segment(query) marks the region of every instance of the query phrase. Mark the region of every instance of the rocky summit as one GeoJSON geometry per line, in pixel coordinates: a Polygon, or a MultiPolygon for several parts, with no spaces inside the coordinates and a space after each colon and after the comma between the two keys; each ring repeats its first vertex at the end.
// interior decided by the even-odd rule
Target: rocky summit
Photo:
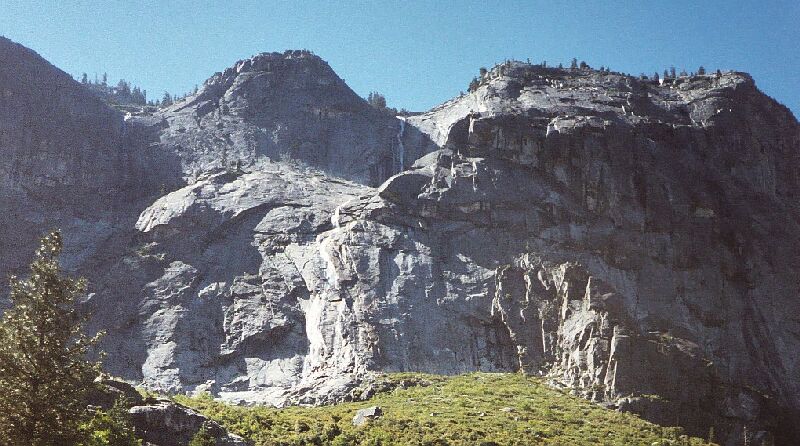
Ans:
{"type": "Polygon", "coordinates": [[[552,68],[510,61],[485,72],[470,91],[424,113],[401,116],[373,107],[353,92],[322,59],[304,50],[259,54],[212,76],[195,94],[154,112],[119,112],[31,51],[5,39],[0,40],[0,211],[0,273],[19,272],[32,255],[35,238],[51,227],[63,228],[67,268],[89,279],[90,293],[82,304],[91,316],[91,330],[105,330],[106,371],[135,384],[163,393],[208,392],[224,401],[275,405],[328,403],[365,398],[377,372],[409,371],[451,375],[475,371],[522,371],[599,403],[704,437],[712,427],[720,444],[793,444],[800,412],[800,207],[800,126],[790,111],[758,90],[749,74],[731,72],[653,80],[600,70],[552,68]]]}
{"type": "Polygon", "coordinates": [[[192,178],[216,167],[250,167],[263,158],[274,160],[302,160],[305,164],[325,170],[328,174],[374,186],[403,169],[395,138],[402,123],[393,116],[371,106],[351,90],[322,59],[306,51],[288,51],[284,53],[265,53],[243,61],[208,79],[196,95],[166,109],[152,120],[160,129],[158,141],[162,149],[181,158],[184,176],[192,178]]]}

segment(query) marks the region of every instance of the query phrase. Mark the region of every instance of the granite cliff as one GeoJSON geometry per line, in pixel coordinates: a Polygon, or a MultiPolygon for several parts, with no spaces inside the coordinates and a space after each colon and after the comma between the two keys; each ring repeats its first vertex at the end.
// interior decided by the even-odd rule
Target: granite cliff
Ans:
{"type": "Polygon", "coordinates": [[[0,45],[0,183],[4,189],[1,272],[16,271],[29,257],[35,236],[54,225],[64,228],[70,269],[89,278],[91,293],[83,305],[93,314],[92,330],[107,330],[108,372],[160,392],[208,391],[227,401],[276,404],[321,403],[360,398],[370,393],[371,371],[415,371],[451,374],[472,371],[526,371],[597,402],[705,436],[712,425],[723,443],[791,444],[800,403],[800,306],[797,273],[800,268],[800,125],[787,109],[761,93],[746,73],[690,76],[658,82],[594,70],[561,70],[508,61],[487,72],[475,90],[419,115],[398,118],[368,106],[318,56],[298,51],[257,55],[211,77],[195,95],[152,114],[122,115],[81,90],[81,86],[32,52],[3,39],[0,45]]]}

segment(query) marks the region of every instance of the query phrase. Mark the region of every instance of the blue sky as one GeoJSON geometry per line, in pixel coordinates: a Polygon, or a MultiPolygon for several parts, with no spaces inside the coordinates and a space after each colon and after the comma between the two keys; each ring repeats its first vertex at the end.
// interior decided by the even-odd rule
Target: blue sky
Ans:
{"type": "Polygon", "coordinates": [[[695,71],[700,64],[709,69],[733,69],[750,72],[761,89],[800,114],[800,0],[610,1],[347,1],[114,1],[0,1],[0,33],[31,48],[70,74],[107,72],[113,82],[122,77],[148,90],[150,97],[159,97],[164,90],[180,94],[237,61],[259,52],[306,48],[322,56],[355,91],[365,97],[372,90],[382,91],[391,106],[424,111],[464,90],[479,68],[510,58],[555,64],[575,57],[597,67],[602,65],[633,74],[659,72],[670,65],[695,71]]]}

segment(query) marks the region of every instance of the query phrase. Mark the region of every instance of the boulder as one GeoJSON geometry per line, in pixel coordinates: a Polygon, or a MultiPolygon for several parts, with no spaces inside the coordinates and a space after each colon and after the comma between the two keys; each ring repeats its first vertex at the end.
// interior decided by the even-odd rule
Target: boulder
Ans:
{"type": "Polygon", "coordinates": [[[202,427],[215,438],[218,446],[248,446],[247,442],[240,437],[229,433],[217,423],[186,407],[170,401],[163,400],[152,404],[131,407],[129,411],[134,426],[135,436],[154,446],[185,446],[202,427]]]}
{"type": "Polygon", "coordinates": [[[352,421],[353,425],[360,426],[383,415],[382,409],[378,406],[373,406],[366,408],[357,410],[355,415],[352,421]]]}
{"type": "Polygon", "coordinates": [[[117,401],[126,406],[132,406],[144,404],[144,398],[133,386],[128,383],[105,376],[101,376],[95,379],[96,387],[90,393],[88,399],[90,405],[99,407],[103,409],[110,409],[117,401]]]}

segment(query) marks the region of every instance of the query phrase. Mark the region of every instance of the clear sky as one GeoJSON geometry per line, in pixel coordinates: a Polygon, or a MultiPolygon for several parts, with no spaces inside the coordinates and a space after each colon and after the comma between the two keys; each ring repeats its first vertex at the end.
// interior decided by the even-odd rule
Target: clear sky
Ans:
{"type": "Polygon", "coordinates": [[[463,91],[479,68],[510,58],[555,64],[577,57],[593,66],[607,65],[616,71],[651,74],[672,65],[692,71],[703,65],[708,69],[732,69],[750,72],[761,89],[800,114],[800,0],[532,1],[334,1],[116,1],[76,1],[0,0],[0,33],[39,52],[58,67],[74,75],[108,72],[110,82],[123,78],[148,90],[148,98],[160,97],[165,89],[173,93],[185,93],[214,73],[258,52],[308,48],[328,61],[335,71],[362,97],[374,90],[384,93],[390,106],[423,111],[463,91]]]}

